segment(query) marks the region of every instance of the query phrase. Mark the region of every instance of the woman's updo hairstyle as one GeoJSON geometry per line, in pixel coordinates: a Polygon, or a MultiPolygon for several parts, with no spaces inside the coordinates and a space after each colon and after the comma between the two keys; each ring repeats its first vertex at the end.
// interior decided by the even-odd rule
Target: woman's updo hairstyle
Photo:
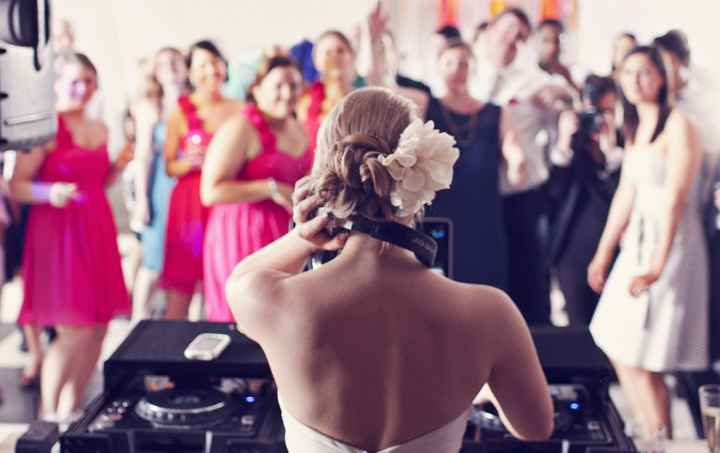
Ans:
{"type": "Polygon", "coordinates": [[[378,160],[380,156],[392,154],[396,150],[401,134],[415,117],[413,106],[408,100],[384,88],[365,88],[354,91],[343,99],[327,116],[318,133],[318,142],[313,170],[310,178],[311,190],[326,199],[325,205],[337,218],[346,218],[354,213],[381,220],[395,220],[397,208],[391,205],[390,195],[395,183],[385,166],[378,160]]]}

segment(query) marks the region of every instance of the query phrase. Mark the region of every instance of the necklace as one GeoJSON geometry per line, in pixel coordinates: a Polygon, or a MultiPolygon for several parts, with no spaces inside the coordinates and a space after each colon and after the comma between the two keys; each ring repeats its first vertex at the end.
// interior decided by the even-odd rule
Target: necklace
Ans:
{"type": "Polygon", "coordinates": [[[441,112],[451,134],[458,142],[469,143],[473,143],[476,135],[479,109],[468,115],[460,114],[453,112],[446,108],[444,104],[440,101],[438,101],[441,112]],[[456,121],[453,116],[464,118],[467,118],[463,121],[456,121]]]}

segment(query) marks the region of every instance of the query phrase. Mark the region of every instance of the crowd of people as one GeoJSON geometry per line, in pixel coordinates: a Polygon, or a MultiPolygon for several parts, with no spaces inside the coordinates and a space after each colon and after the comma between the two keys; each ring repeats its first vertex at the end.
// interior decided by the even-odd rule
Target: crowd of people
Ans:
{"type": "MultiPolygon", "coordinates": [[[[389,154],[388,139],[370,134],[333,145],[323,142],[323,120],[360,88],[375,85],[412,104],[416,115],[453,137],[459,152],[450,189],[439,191],[424,215],[451,219],[453,226],[454,281],[492,286],[506,292],[529,325],[549,325],[553,281],[562,293],[570,326],[589,326],[596,342],[610,358],[641,427],[647,435],[672,432],[668,392],[662,373],[709,368],[711,344],[718,347],[710,320],[717,322],[718,288],[710,286],[720,269],[720,237],[714,220],[720,201],[715,143],[708,141],[693,111],[693,92],[688,87],[689,49],[684,35],[675,29],[648,43],[639,43],[630,32],[616,37],[611,72],[577,79],[561,58],[562,21],[548,18],[535,26],[521,9],[508,9],[478,27],[470,42],[451,24],[438,29],[433,39],[434,73],[419,81],[398,72],[397,50],[383,14],[377,8],[367,17],[366,35],[356,42],[337,30],[324,31],[314,42],[267,51],[257,65],[254,79],[243,85],[228,68],[226,57],[212,41],[198,41],[186,51],[168,46],[145,58],[138,67],[139,88],[129,103],[125,126],[126,146],[111,159],[107,147],[108,130],[90,111],[99,76],[89,57],[67,48],[59,53],[57,84],[58,134],[52,143],[26,153],[17,153],[13,169],[5,169],[9,212],[0,212],[4,224],[27,224],[5,238],[7,277],[20,265],[25,294],[20,316],[31,358],[23,374],[24,383],[41,382],[42,417],[58,420],[78,412],[111,318],[122,315],[138,320],[151,316],[150,303],[162,292],[165,319],[186,319],[193,294],[201,293],[207,320],[237,323],[264,337],[270,333],[236,316],[249,316],[267,327],[273,323],[228,304],[225,284],[239,262],[289,233],[295,184],[311,173],[318,149],[341,170],[324,176],[329,187],[346,184],[335,192],[345,206],[379,185],[374,155],[355,168],[343,145],[389,154]],[[140,246],[137,270],[124,279],[116,240],[117,232],[104,190],[125,170],[130,195],[130,224],[140,246]],[[358,45],[369,45],[370,65],[363,75],[355,68],[358,45]],[[536,46],[537,60],[528,65],[518,57],[521,46],[536,46]],[[41,340],[42,328],[53,327],[58,334],[46,351],[41,340]],[[63,392],[70,394],[70,408],[58,407],[63,392]],[[232,96],[228,85],[244,97],[232,96]]],[[[357,98],[367,116],[384,116],[367,106],[391,107],[395,101],[357,98]]],[[[283,403],[302,415],[302,397],[295,391],[283,403]]],[[[457,404],[442,414],[448,420],[459,412],[457,404]]]]}

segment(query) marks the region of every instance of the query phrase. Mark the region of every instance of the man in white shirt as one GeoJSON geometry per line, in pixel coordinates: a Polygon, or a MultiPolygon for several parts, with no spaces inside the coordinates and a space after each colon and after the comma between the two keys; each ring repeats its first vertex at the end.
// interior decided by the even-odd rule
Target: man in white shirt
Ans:
{"type": "Polygon", "coordinates": [[[510,282],[508,292],[523,314],[529,324],[550,324],[550,289],[547,256],[547,245],[549,230],[549,202],[544,187],[550,173],[545,151],[548,144],[548,129],[556,125],[556,113],[549,108],[547,100],[566,90],[553,83],[551,76],[541,70],[532,54],[524,51],[520,46],[530,35],[531,25],[527,16],[521,9],[511,8],[499,14],[490,24],[476,46],[477,69],[471,88],[472,95],[481,100],[506,107],[514,119],[519,141],[526,155],[528,176],[525,185],[512,187],[501,174],[500,190],[504,197],[503,206],[506,232],[509,244],[510,282]]]}

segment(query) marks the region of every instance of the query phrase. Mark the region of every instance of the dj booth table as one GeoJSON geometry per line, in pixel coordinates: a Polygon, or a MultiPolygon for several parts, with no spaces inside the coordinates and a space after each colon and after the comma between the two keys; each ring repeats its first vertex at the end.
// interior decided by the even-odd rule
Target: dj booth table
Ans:
{"type": "MultiPolygon", "coordinates": [[[[85,417],[71,427],[61,438],[62,453],[96,452],[100,453],[177,451],[215,453],[268,453],[284,451],[282,425],[269,366],[260,347],[236,331],[234,325],[202,322],[164,321],[142,321],[104,364],[104,391],[87,408],[85,417]],[[200,333],[224,333],[230,335],[231,343],[217,359],[207,362],[186,359],[183,353],[188,344],[200,333]],[[232,387],[239,382],[253,382],[261,386],[232,387]],[[210,407],[221,408],[210,413],[210,407]]],[[[624,435],[622,421],[608,394],[612,371],[606,359],[595,345],[586,329],[542,328],[532,330],[533,338],[556,404],[556,432],[550,442],[522,443],[512,438],[503,430],[480,423],[469,425],[462,453],[520,452],[599,453],[631,453],[637,451],[632,441],[624,435]]]]}

